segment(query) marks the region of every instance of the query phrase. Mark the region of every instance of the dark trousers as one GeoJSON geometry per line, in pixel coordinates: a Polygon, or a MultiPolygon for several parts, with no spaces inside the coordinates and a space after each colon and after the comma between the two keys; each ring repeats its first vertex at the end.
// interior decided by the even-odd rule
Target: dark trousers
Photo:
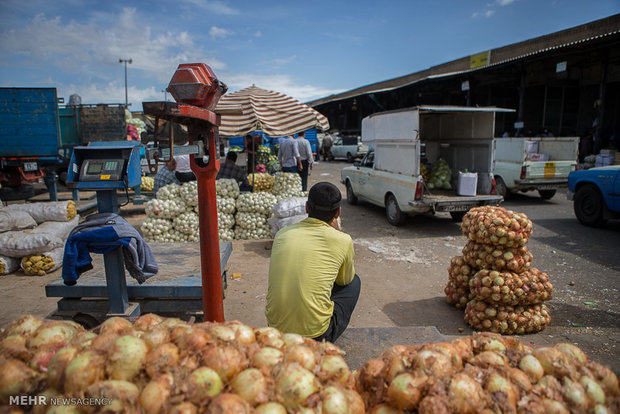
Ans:
{"type": "Polygon", "coordinates": [[[298,171],[298,167],[296,166],[292,166],[294,167],[283,167],[282,170],[283,172],[292,173],[297,173],[298,171]]]}
{"type": "Polygon", "coordinates": [[[302,169],[299,173],[300,176],[302,181],[302,191],[307,191],[307,187],[309,168],[309,161],[307,160],[303,160],[301,161],[302,165],[302,169]]]}
{"type": "Polygon", "coordinates": [[[182,183],[183,183],[196,180],[195,174],[194,173],[190,171],[191,172],[175,172],[175,175],[178,180],[182,183]]]}
{"type": "Polygon", "coordinates": [[[349,284],[345,286],[334,285],[331,295],[331,299],[334,303],[334,308],[328,329],[320,336],[313,340],[320,341],[325,340],[334,343],[340,337],[347,327],[350,321],[351,316],[359,298],[361,287],[361,281],[358,275],[355,275],[353,281],[349,284]]]}

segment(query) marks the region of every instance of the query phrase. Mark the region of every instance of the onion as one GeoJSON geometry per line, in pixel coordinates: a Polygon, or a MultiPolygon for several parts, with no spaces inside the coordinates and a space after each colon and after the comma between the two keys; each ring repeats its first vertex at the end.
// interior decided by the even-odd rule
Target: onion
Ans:
{"type": "Polygon", "coordinates": [[[257,340],[262,346],[266,346],[274,348],[279,349],[283,348],[284,342],[282,339],[282,335],[280,331],[274,328],[268,327],[256,329],[254,332],[257,340]]]}
{"type": "Polygon", "coordinates": [[[200,350],[206,347],[208,343],[212,342],[212,338],[204,329],[196,328],[190,328],[182,333],[175,341],[181,350],[196,351],[200,350]]]}
{"type": "Polygon", "coordinates": [[[451,379],[449,387],[448,394],[452,411],[462,413],[476,413],[481,410],[484,402],[484,393],[482,388],[478,382],[463,373],[458,373],[451,379]]]}
{"type": "Polygon", "coordinates": [[[523,357],[519,363],[519,367],[528,377],[532,383],[535,383],[541,379],[544,375],[544,369],[542,365],[538,359],[534,355],[528,354],[523,357]]]}
{"type": "Polygon", "coordinates": [[[316,357],[313,350],[306,346],[302,345],[296,345],[291,348],[286,352],[284,361],[288,363],[293,362],[297,362],[304,368],[310,371],[312,371],[316,363],[316,357]]]}
{"type": "Polygon", "coordinates": [[[70,361],[74,358],[77,353],[77,347],[66,347],[59,350],[51,359],[47,367],[47,377],[48,385],[59,390],[62,390],[61,384],[64,382],[64,378],[65,370],[70,361]]]}
{"type": "Polygon", "coordinates": [[[257,368],[267,370],[268,372],[271,371],[274,366],[282,361],[284,357],[283,353],[279,350],[274,348],[268,347],[263,347],[253,354],[251,358],[251,365],[257,368]]]}
{"type": "Polygon", "coordinates": [[[492,397],[497,404],[502,412],[516,412],[518,397],[518,393],[510,381],[496,373],[491,373],[485,385],[485,389],[492,397]]]}
{"type": "Polygon", "coordinates": [[[304,337],[298,334],[290,333],[285,333],[282,337],[283,340],[286,348],[288,348],[292,347],[296,345],[301,345],[305,343],[305,341],[304,337]]]}
{"type": "Polygon", "coordinates": [[[118,334],[119,335],[124,335],[130,333],[133,329],[133,325],[127,320],[123,318],[119,317],[112,317],[107,319],[100,325],[99,330],[100,334],[104,334],[109,332],[118,334]]]}
{"type": "Polygon", "coordinates": [[[171,414],[197,414],[198,410],[196,406],[189,402],[183,402],[172,407],[169,412],[171,414]]]}
{"type": "Polygon", "coordinates": [[[225,326],[215,325],[209,329],[209,333],[218,338],[224,341],[230,342],[234,341],[236,336],[234,331],[230,328],[225,326]]]}
{"type": "Polygon", "coordinates": [[[147,346],[142,339],[128,335],[124,335],[117,339],[108,357],[107,373],[111,379],[117,379],[130,381],[138,374],[145,364],[148,350],[147,346]]]}
{"type": "Polygon", "coordinates": [[[569,372],[569,367],[570,363],[566,355],[557,349],[548,347],[543,347],[534,350],[533,354],[540,362],[544,370],[545,374],[561,377],[565,375],[569,372]]]}
{"type": "Polygon", "coordinates": [[[498,367],[505,366],[507,362],[506,357],[502,355],[492,351],[484,351],[473,358],[470,362],[473,365],[485,368],[492,366],[498,367]]]}
{"type": "Polygon", "coordinates": [[[598,383],[591,378],[585,376],[581,376],[580,383],[583,387],[587,395],[596,403],[601,404],[605,404],[605,394],[603,390],[598,383]]]}
{"type": "Polygon", "coordinates": [[[72,345],[77,347],[81,349],[84,349],[90,347],[95,339],[99,336],[93,332],[85,332],[81,334],[80,334],[73,340],[72,345]]]}
{"type": "Polygon", "coordinates": [[[276,378],[276,382],[285,406],[290,409],[293,409],[304,404],[308,397],[319,390],[318,382],[316,378],[313,374],[296,363],[288,363],[283,366],[276,378]]]}
{"type": "Polygon", "coordinates": [[[420,372],[416,371],[414,374],[408,373],[403,373],[397,376],[390,384],[387,391],[388,402],[398,408],[404,410],[412,410],[416,408],[425,391],[424,389],[428,380],[427,376],[420,372]]]}
{"type": "Polygon", "coordinates": [[[365,405],[363,400],[359,394],[355,390],[345,389],[344,390],[346,396],[350,414],[365,414],[365,405]]]}
{"type": "Polygon", "coordinates": [[[114,346],[115,342],[119,337],[119,335],[115,333],[109,332],[110,333],[101,334],[94,338],[89,348],[87,349],[103,354],[108,354],[114,346]]]}
{"type": "Polygon", "coordinates": [[[338,387],[334,386],[328,386],[321,391],[321,406],[323,414],[350,414],[347,397],[344,391],[338,387]]]}
{"type": "Polygon", "coordinates": [[[589,408],[589,400],[584,389],[581,384],[570,379],[564,376],[563,381],[563,392],[565,399],[569,402],[571,406],[578,410],[585,411],[589,408]]]}
{"type": "Polygon", "coordinates": [[[43,320],[32,315],[25,315],[21,316],[6,327],[6,336],[19,335],[27,337],[34,333],[43,323],[43,320]]]}
{"type": "Polygon", "coordinates": [[[237,343],[245,345],[251,344],[256,342],[254,331],[252,328],[239,322],[233,322],[229,326],[235,333],[235,339],[237,343]]]}
{"type": "Polygon", "coordinates": [[[152,328],[162,323],[163,319],[164,318],[152,313],[142,315],[134,322],[133,327],[134,329],[142,331],[148,331],[152,328]]]}
{"type": "Polygon", "coordinates": [[[27,341],[27,345],[30,350],[35,350],[41,348],[59,348],[68,344],[77,336],[78,330],[76,327],[63,321],[53,321],[42,324],[32,335],[27,341]]]}
{"type": "Polygon", "coordinates": [[[575,346],[571,344],[565,343],[560,343],[555,345],[556,350],[557,349],[569,357],[575,362],[579,364],[587,364],[587,358],[585,354],[582,350],[575,346]]]}
{"type": "Polygon", "coordinates": [[[451,343],[456,353],[461,357],[462,361],[466,361],[473,357],[473,348],[472,341],[471,337],[466,337],[462,338],[458,338],[452,341],[451,343]]]}
{"type": "Polygon", "coordinates": [[[146,344],[150,348],[148,349],[152,349],[160,345],[169,342],[170,338],[169,332],[164,328],[157,326],[144,333],[141,338],[146,344]]]}
{"type": "Polygon", "coordinates": [[[559,401],[544,398],[542,402],[543,402],[544,412],[546,414],[570,414],[569,410],[559,401]]]}
{"type": "Polygon", "coordinates": [[[287,412],[286,408],[282,405],[276,402],[269,402],[267,403],[261,404],[257,407],[256,408],[256,413],[259,414],[287,414],[287,412]]]}
{"type": "Polygon", "coordinates": [[[531,391],[532,385],[527,374],[519,369],[515,368],[509,368],[508,373],[509,377],[512,383],[517,385],[522,392],[526,392],[531,391]]]}
{"type": "Polygon", "coordinates": [[[36,352],[32,357],[28,365],[33,369],[37,370],[41,372],[46,372],[49,363],[52,358],[56,352],[56,349],[43,349],[36,352]]]}
{"type": "Polygon", "coordinates": [[[19,359],[25,361],[31,358],[31,354],[26,347],[26,340],[24,336],[15,334],[5,337],[0,343],[0,354],[10,357],[19,359]]]}
{"type": "Polygon", "coordinates": [[[192,372],[188,378],[188,396],[190,401],[194,403],[199,404],[207,398],[219,395],[223,387],[222,381],[219,375],[212,369],[205,367],[200,367],[192,372]]]}
{"type": "Polygon", "coordinates": [[[14,359],[9,359],[3,362],[0,361],[0,403],[8,403],[9,397],[15,395],[22,395],[27,394],[37,386],[37,373],[21,361],[14,359]]]}
{"type": "Polygon", "coordinates": [[[92,384],[104,378],[104,361],[103,357],[91,351],[84,351],[70,361],[65,370],[65,374],[64,390],[67,394],[74,395],[81,395],[82,391],[92,384]]]}
{"type": "Polygon", "coordinates": [[[168,374],[165,374],[156,378],[147,384],[142,390],[139,397],[139,403],[145,413],[152,414],[158,414],[163,413],[170,394],[170,390],[174,381],[172,375],[168,374]]]}
{"type": "Polygon", "coordinates": [[[252,405],[255,405],[269,401],[268,392],[268,384],[267,380],[259,370],[255,368],[249,368],[238,374],[231,382],[231,389],[239,396],[252,405]]]}
{"type": "Polygon", "coordinates": [[[440,379],[451,377],[453,373],[453,367],[449,357],[442,353],[429,350],[423,350],[417,354],[415,368],[420,370],[426,374],[426,375],[440,379]]]}
{"type": "Polygon", "coordinates": [[[136,407],[140,392],[138,388],[135,384],[126,381],[118,380],[106,380],[104,381],[100,381],[87,388],[86,393],[87,396],[93,398],[106,398],[112,401],[105,407],[105,411],[119,412],[130,411],[136,407]]]}
{"type": "Polygon", "coordinates": [[[370,414],[404,414],[403,410],[397,409],[387,404],[381,404],[374,406],[369,413],[370,414]]]}
{"type": "Polygon", "coordinates": [[[242,371],[247,365],[247,361],[245,355],[231,345],[223,345],[210,347],[205,351],[202,357],[202,362],[207,366],[215,370],[224,381],[228,381],[235,375],[242,371]]]}
{"type": "Polygon", "coordinates": [[[335,381],[342,384],[346,384],[350,377],[351,372],[345,360],[339,355],[328,354],[323,357],[320,363],[320,370],[318,375],[322,382],[335,381]]]}
{"type": "Polygon", "coordinates": [[[251,408],[247,402],[236,395],[232,394],[221,394],[210,403],[208,407],[207,413],[212,414],[248,414],[251,412],[251,408]]]}
{"type": "Polygon", "coordinates": [[[146,357],[146,369],[147,373],[150,377],[154,377],[158,373],[176,365],[179,360],[179,351],[176,345],[170,343],[166,343],[157,346],[148,353],[146,357]]]}
{"type": "Polygon", "coordinates": [[[175,327],[189,327],[187,323],[178,318],[165,318],[158,326],[168,330],[172,330],[175,327]]]}
{"type": "Polygon", "coordinates": [[[58,398],[60,395],[56,390],[52,389],[47,389],[42,392],[36,394],[39,396],[45,398],[46,404],[38,404],[32,407],[32,414],[47,414],[51,408],[49,408],[51,398],[58,398]]]}
{"type": "Polygon", "coordinates": [[[371,390],[376,392],[383,389],[384,383],[381,373],[385,367],[385,363],[381,360],[377,359],[371,359],[365,363],[359,371],[358,376],[358,381],[361,385],[363,389],[371,390]]]}

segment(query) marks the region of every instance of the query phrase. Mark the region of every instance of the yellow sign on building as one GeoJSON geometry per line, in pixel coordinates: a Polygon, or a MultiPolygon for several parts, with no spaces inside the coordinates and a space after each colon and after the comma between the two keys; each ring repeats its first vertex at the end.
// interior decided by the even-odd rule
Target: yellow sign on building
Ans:
{"type": "Polygon", "coordinates": [[[489,64],[490,60],[490,51],[485,51],[487,52],[483,52],[473,55],[470,56],[470,69],[473,69],[485,66],[489,64]]]}

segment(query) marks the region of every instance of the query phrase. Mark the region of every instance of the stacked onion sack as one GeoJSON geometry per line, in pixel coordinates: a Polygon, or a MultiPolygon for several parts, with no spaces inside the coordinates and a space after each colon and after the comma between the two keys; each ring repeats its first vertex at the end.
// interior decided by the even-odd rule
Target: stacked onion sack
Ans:
{"type": "Polygon", "coordinates": [[[271,215],[271,210],[277,201],[275,196],[268,192],[255,192],[253,193],[244,193],[239,196],[236,204],[237,212],[235,218],[236,225],[235,228],[235,238],[243,240],[266,239],[271,237],[271,227],[267,220],[271,215]]]}
{"type": "Polygon", "coordinates": [[[364,402],[368,413],[388,413],[393,414],[415,412],[420,414],[467,413],[520,413],[524,414],[545,413],[620,413],[620,391],[616,375],[609,369],[591,360],[577,347],[571,344],[561,343],[554,346],[535,349],[514,338],[506,337],[491,333],[478,333],[471,336],[456,339],[452,342],[409,346],[395,346],[384,352],[380,358],[368,361],[355,373],[356,387],[364,402]]]}
{"type": "Polygon", "coordinates": [[[501,207],[486,206],[472,209],[463,217],[462,232],[469,239],[463,250],[463,256],[453,257],[449,269],[449,280],[445,289],[448,303],[460,308],[465,308],[465,321],[476,330],[496,332],[503,334],[524,334],[538,332],[544,329],[550,322],[549,310],[543,303],[551,299],[553,287],[547,274],[531,266],[533,257],[525,246],[532,233],[532,224],[525,214],[507,210],[501,207]]]}
{"type": "Polygon", "coordinates": [[[301,177],[296,173],[290,173],[282,172],[276,174],[272,193],[276,196],[277,201],[287,198],[296,197],[307,197],[308,193],[302,191],[301,177]]]}
{"type": "Polygon", "coordinates": [[[235,223],[236,201],[240,193],[238,183],[233,179],[220,179],[216,181],[216,196],[218,220],[219,237],[221,241],[232,241],[235,237],[234,231],[235,223]]]}
{"type": "MultiPolygon", "coordinates": [[[[75,407],[73,412],[164,413],[294,413],[353,414],[364,413],[364,403],[355,389],[354,378],[338,348],[330,343],[321,343],[293,334],[284,334],[273,328],[254,329],[238,322],[192,324],[176,319],[166,319],[148,313],[137,319],[133,325],[125,319],[111,318],[91,332],[72,322],[60,321],[43,321],[31,316],[24,316],[11,323],[0,335],[0,407],[8,405],[10,396],[45,396],[48,403],[58,398],[88,398],[107,399],[108,405],[75,407]]],[[[52,408],[40,405],[32,407],[13,407],[18,411],[32,409],[33,413],[54,412],[52,408]]]]}

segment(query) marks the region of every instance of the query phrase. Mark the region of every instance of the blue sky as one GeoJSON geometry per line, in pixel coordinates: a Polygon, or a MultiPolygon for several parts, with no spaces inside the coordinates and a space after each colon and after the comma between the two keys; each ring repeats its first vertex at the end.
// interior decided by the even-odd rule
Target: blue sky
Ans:
{"type": "Polygon", "coordinates": [[[128,68],[129,100],[132,110],[141,110],[142,100],[164,100],[164,90],[179,63],[202,62],[209,64],[220,79],[233,91],[252,85],[285,93],[303,101],[315,99],[361,86],[411,73],[458,58],[575,26],[620,13],[620,0],[420,0],[348,1],[330,0],[297,1],[153,0],[149,1],[85,0],[0,0],[0,86],[33,87],[57,87],[59,97],[67,98],[74,93],[81,95],[83,103],[124,103],[124,67],[118,60],[131,58],[133,62],[128,68]]]}

